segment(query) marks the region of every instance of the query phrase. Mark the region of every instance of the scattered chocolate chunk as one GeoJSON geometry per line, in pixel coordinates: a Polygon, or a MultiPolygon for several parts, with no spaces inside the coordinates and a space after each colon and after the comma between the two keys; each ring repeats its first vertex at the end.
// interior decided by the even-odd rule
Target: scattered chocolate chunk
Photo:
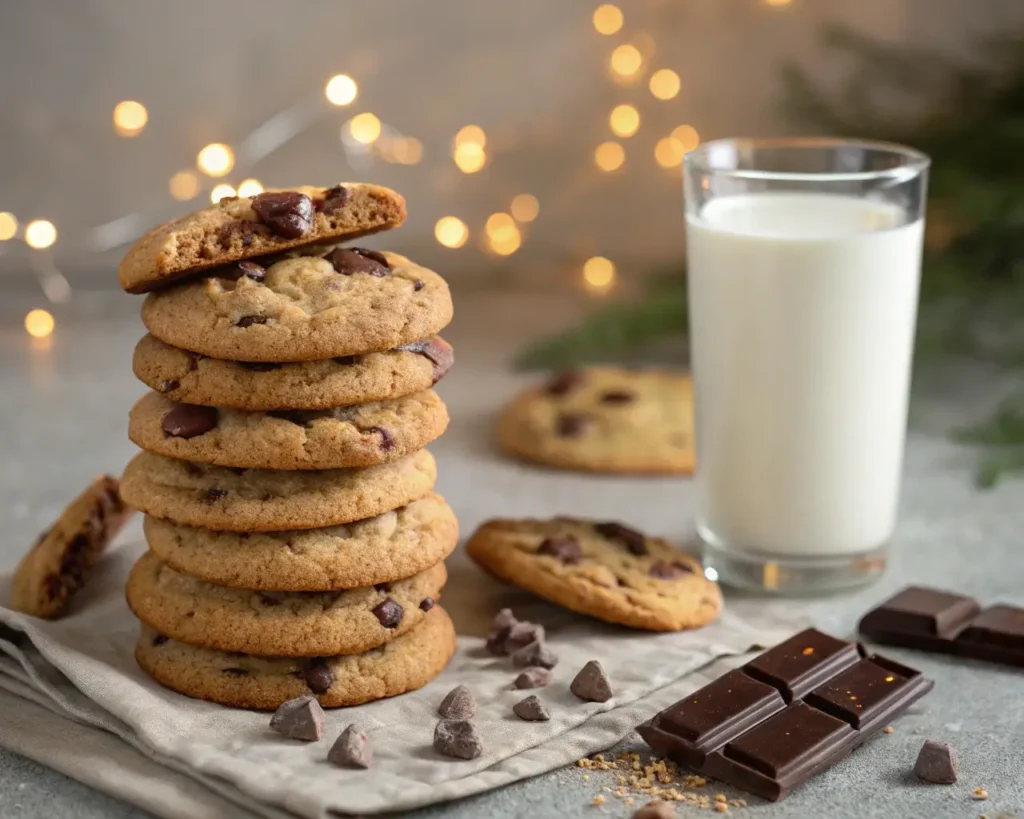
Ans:
{"type": "Polygon", "coordinates": [[[245,369],[256,372],[266,372],[282,368],[285,364],[276,362],[236,362],[237,364],[245,369]]]}
{"type": "Polygon", "coordinates": [[[458,685],[445,696],[438,708],[438,714],[444,719],[460,721],[472,719],[476,714],[477,706],[471,691],[464,685],[458,685]]]}
{"type": "Polygon", "coordinates": [[[958,765],[955,749],[947,743],[935,740],[929,739],[924,742],[914,766],[914,771],[918,778],[924,781],[935,784],[952,784],[956,782],[958,765]]]}
{"type": "Polygon", "coordinates": [[[570,685],[570,691],[582,700],[592,702],[605,702],[613,696],[609,679],[599,661],[591,660],[578,673],[570,685]]]}
{"type": "Polygon", "coordinates": [[[650,802],[645,806],[634,813],[632,819],[676,819],[677,815],[675,806],[671,803],[663,800],[658,799],[650,802]]]}
{"type": "Polygon", "coordinates": [[[216,488],[212,488],[206,490],[201,493],[200,498],[201,501],[207,503],[212,503],[225,497],[228,495],[228,490],[216,488]]]}
{"type": "Polygon", "coordinates": [[[430,597],[426,597],[420,602],[419,607],[423,612],[427,612],[431,610],[435,605],[435,600],[430,597]]]}
{"type": "Polygon", "coordinates": [[[247,328],[254,325],[265,325],[268,321],[268,317],[255,315],[249,315],[241,317],[236,323],[235,326],[239,328],[247,328]]]}
{"type": "Polygon", "coordinates": [[[557,665],[558,657],[541,641],[535,641],[512,654],[513,665],[518,668],[524,668],[535,666],[551,669],[557,665]]]}
{"type": "Polygon", "coordinates": [[[328,214],[344,206],[349,198],[349,192],[343,185],[338,185],[324,191],[323,200],[318,200],[318,210],[328,214]]]}
{"type": "Polygon", "coordinates": [[[577,538],[572,535],[556,535],[545,539],[541,542],[537,553],[554,557],[563,563],[568,564],[578,563],[582,555],[581,546],[577,538]]]}
{"type": "Polygon", "coordinates": [[[244,668],[236,667],[229,667],[222,669],[222,673],[228,675],[228,676],[239,677],[249,676],[250,672],[244,668]]]}
{"type": "Polygon", "coordinates": [[[263,282],[266,272],[265,268],[255,262],[247,260],[243,260],[228,264],[216,270],[216,277],[233,281],[237,281],[243,277],[247,277],[257,282],[263,282]]]}
{"type": "Polygon", "coordinates": [[[653,563],[649,570],[649,574],[653,577],[661,579],[674,579],[687,574],[692,574],[694,570],[686,564],[681,562],[669,562],[660,560],[653,563]]]}
{"type": "Polygon", "coordinates": [[[479,757],[483,751],[481,739],[473,723],[468,721],[440,720],[436,726],[433,741],[433,747],[439,753],[446,756],[467,760],[479,757]]]}
{"type": "Polygon", "coordinates": [[[528,667],[518,675],[514,682],[515,689],[528,689],[545,687],[552,681],[553,675],[549,669],[541,667],[528,667]]]}
{"type": "Polygon", "coordinates": [[[317,699],[309,694],[284,702],[274,713],[270,722],[270,729],[288,738],[311,742],[320,740],[322,736],[324,717],[324,712],[317,699]]]}
{"type": "Polygon", "coordinates": [[[152,644],[154,647],[157,646],[162,645],[167,642],[169,638],[164,635],[158,634],[153,637],[152,644]]]}
{"type": "Polygon", "coordinates": [[[492,621],[492,630],[500,630],[507,629],[519,622],[510,608],[502,608],[495,616],[492,621]]]}
{"type": "Polygon", "coordinates": [[[544,389],[548,395],[561,396],[566,394],[582,384],[583,380],[583,376],[580,372],[574,371],[565,371],[553,377],[547,384],[544,389]]]}
{"type": "Polygon", "coordinates": [[[179,404],[167,413],[162,420],[162,429],[167,436],[188,439],[202,435],[214,429],[218,423],[218,413],[217,408],[187,404],[179,404]]]}
{"type": "Polygon", "coordinates": [[[311,199],[304,194],[296,192],[265,192],[252,197],[252,207],[259,220],[277,234],[285,238],[294,239],[301,237],[311,229],[314,210],[311,199]]]}
{"type": "Polygon", "coordinates": [[[347,276],[362,273],[381,278],[388,276],[391,272],[386,263],[382,264],[375,259],[367,256],[353,249],[335,248],[326,254],[323,258],[331,263],[337,273],[347,276]]]}
{"type": "Polygon", "coordinates": [[[556,432],[560,437],[571,438],[580,437],[590,425],[590,419],[585,415],[569,413],[563,413],[558,416],[556,423],[556,432]]]}
{"type": "Polygon", "coordinates": [[[391,432],[384,428],[379,426],[373,426],[367,428],[364,432],[377,434],[381,437],[380,447],[383,452],[388,452],[394,449],[396,444],[395,440],[391,432]]]}
{"type": "Polygon", "coordinates": [[[422,280],[416,279],[413,284],[414,288],[414,291],[418,291],[422,290],[425,284],[422,280]]]}
{"type": "Polygon", "coordinates": [[[160,392],[165,394],[174,391],[180,387],[180,381],[176,379],[169,379],[162,382],[159,389],[160,392]]]}
{"type": "Polygon", "coordinates": [[[344,366],[349,366],[353,365],[361,358],[357,355],[351,355],[347,356],[336,357],[332,359],[334,362],[344,366]]]}
{"type": "Polygon", "coordinates": [[[621,405],[631,403],[636,399],[635,393],[623,390],[611,390],[602,393],[599,399],[601,403],[616,405],[621,405]]]}
{"type": "Polygon", "coordinates": [[[366,258],[374,261],[390,270],[391,266],[384,254],[378,251],[370,249],[357,247],[353,247],[348,249],[366,258]]]}
{"type": "Polygon", "coordinates": [[[520,621],[513,624],[505,637],[505,653],[512,654],[535,642],[543,642],[545,638],[545,630],[543,626],[526,621],[520,621]]]}
{"type": "Polygon", "coordinates": [[[513,706],[513,711],[517,716],[526,721],[548,721],[551,717],[550,713],[541,701],[534,695],[530,695],[513,706]]]}
{"type": "Polygon", "coordinates": [[[603,537],[608,540],[617,542],[626,548],[632,555],[641,556],[648,554],[645,536],[640,532],[617,522],[607,522],[594,524],[595,531],[603,537]]]}
{"type": "Polygon", "coordinates": [[[454,362],[454,352],[452,346],[438,338],[417,341],[395,347],[394,349],[411,352],[424,356],[433,363],[433,383],[437,383],[450,369],[454,362]]]}
{"type": "Polygon", "coordinates": [[[315,658],[304,663],[301,669],[302,677],[310,689],[315,694],[325,694],[335,682],[334,676],[330,668],[322,658],[315,658]]]}
{"type": "Polygon", "coordinates": [[[512,626],[519,622],[510,609],[506,608],[501,610],[493,619],[490,632],[488,636],[486,647],[489,653],[498,656],[505,656],[509,653],[505,643],[512,626]]]}
{"type": "Polygon", "coordinates": [[[372,748],[367,734],[354,724],[350,724],[340,735],[328,752],[327,759],[330,763],[342,767],[356,767],[365,769],[369,767],[372,761],[372,748]]]}
{"type": "Polygon", "coordinates": [[[393,599],[389,597],[372,609],[373,613],[384,628],[396,628],[400,623],[404,614],[402,606],[393,599]]]}

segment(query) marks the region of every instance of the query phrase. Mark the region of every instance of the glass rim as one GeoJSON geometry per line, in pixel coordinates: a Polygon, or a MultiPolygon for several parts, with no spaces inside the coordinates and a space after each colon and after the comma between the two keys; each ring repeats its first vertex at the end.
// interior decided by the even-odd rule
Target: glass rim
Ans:
{"type": "Polygon", "coordinates": [[[855,139],[822,137],[789,137],[785,138],[721,138],[702,143],[684,156],[684,165],[687,170],[697,170],[714,176],[739,179],[820,182],[872,181],[890,179],[904,181],[924,173],[931,165],[930,156],[908,146],[891,142],[855,139]],[[899,155],[903,161],[894,167],[868,171],[806,172],[776,171],[748,168],[714,168],[708,161],[709,152],[715,147],[728,144],[749,149],[813,148],[818,149],[853,147],[899,155]]]}

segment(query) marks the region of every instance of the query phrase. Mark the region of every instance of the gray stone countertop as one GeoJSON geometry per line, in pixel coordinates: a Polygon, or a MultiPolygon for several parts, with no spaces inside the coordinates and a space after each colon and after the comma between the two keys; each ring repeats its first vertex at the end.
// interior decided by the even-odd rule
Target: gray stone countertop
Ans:
{"type": "MultiPolygon", "coordinates": [[[[35,537],[94,473],[120,470],[134,449],[125,436],[127,410],[143,389],[131,376],[131,349],[143,330],[137,316],[138,300],[112,295],[80,300],[59,316],[52,344],[32,345],[20,325],[26,309],[39,305],[7,295],[0,309],[0,488],[6,501],[0,505],[0,571],[10,570],[35,537]]],[[[920,669],[936,681],[934,692],[896,722],[894,734],[880,736],[776,805],[750,798],[748,808],[732,808],[729,814],[771,819],[786,817],[995,817],[1024,816],[1024,671],[892,649],[887,653],[920,669]],[[951,741],[959,751],[961,776],[956,786],[929,786],[918,783],[909,771],[926,736],[951,741]],[[987,789],[988,801],[974,801],[970,795],[975,786],[987,789]]],[[[918,402],[908,449],[902,511],[891,568],[879,584],[855,593],[821,599],[757,601],[768,612],[782,608],[807,615],[818,627],[849,637],[861,612],[910,581],[959,590],[988,602],[1024,603],[1024,483],[1010,481],[989,492],[977,492],[970,483],[971,454],[948,443],[942,433],[952,422],[982,411],[994,394],[975,372],[947,373],[927,387],[929,398],[918,402]]],[[[686,540],[692,522],[689,482],[632,480],[572,476],[507,465],[497,486],[474,487],[472,460],[497,458],[489,439],[493,412],[522,381],[508,373],[507,362],[525,339],[571,322],[580,305],[572,299],[505,294],[458,298],[458,319],[444,335],[457,347],[457,366],[439,389],[452,408],[453,428],[434,448],[440,471],[439,487],[458,512],[466,533],[486,514],[596,513],[603,509],[656,533],[686,540]]],[[[553,772],[484,795],[407,814],[415,818],[628,817],[644,798],[630,808],[614,796],[616,774],[571,768],[553,772]],[[591,803],[599,794],[608,800],[598,808],[591,803]]],[[[0,748],[0,816],[4,819],[136,819],[150,815],[0,748]]],[[[693,807],[680,806],[679,816],[710,815],[693,807]]],[[[619,749],[642,749],[634,733],[619,749]]]]}

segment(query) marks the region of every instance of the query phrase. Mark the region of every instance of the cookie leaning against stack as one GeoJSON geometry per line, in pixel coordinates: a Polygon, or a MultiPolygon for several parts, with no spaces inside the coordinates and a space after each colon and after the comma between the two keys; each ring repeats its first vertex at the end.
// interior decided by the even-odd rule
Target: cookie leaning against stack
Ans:
{"type": "Polygon", "coordinates": [[[132,408],[128,436],[143,450],[125,470],[121,491],[126,503],[146,513],[145,531],[150,550],[134,565],[126,589],[128,604],[143,624],[135,658],[155,680],[181,693],[238,707],[273,709],[289,699],[311,691],[325,707],[357,704],[419,688],[441,672],[455,650],[451,619],[435,604],[448,577],[443,562],[458,542],[458,521],[443,498],[433,492],[436,464],[425,447],[447,429],[447,409],[432,388],[453,364],[452,348],[436,334],[452,319],[451,297],[444,279],[398,254],[338,246],[346,240],[399,226],[405,220],[405,201],[392,190],[368,184],[345,183],[329,188],[304,187],[226,200],[156,228],[131,247],[118,269],[120,282],[129,293],[149,293],[141,311],[149,334],[135,348],[133,371],[151,390],[132,408]]]}

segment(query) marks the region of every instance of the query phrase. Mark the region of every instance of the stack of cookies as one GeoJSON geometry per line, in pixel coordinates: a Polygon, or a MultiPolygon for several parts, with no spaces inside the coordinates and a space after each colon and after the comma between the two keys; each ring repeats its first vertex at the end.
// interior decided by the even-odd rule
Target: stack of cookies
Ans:
{"type": "Polygon", "coordinates": [[[150,231],[128,252],[119,269],[120,284],[130,293],[149,292],[141,312],[149,334],[135,348],[134,373],[152,389],[132,409],[129,436],[143,451],[127,466],[121,488],[124,501],[146,514],[145,531],[150,550],[134,566],[127,587],[128,604],[144,624],[135,655],[143,670],[180,693],[241,707],[272,709],[311,691],[325,707],[356,704],[417,689],[439,674],[454,653],[455,633],[447,614],[435,604],[446,581],[444,560],[458,542],[457,520],[443,498],[434,492],[435,461],[424,447],[447,429],[447,408],[431,388],[453,364],[452,348],[436,335],[453,316],[448,286],[438,275],[394,253],[339,246],[341,242],[396,227],[405,220],[405,201],[390,189],[346,182],[328,189],[305,187],[225,200],[150,231]]]}

